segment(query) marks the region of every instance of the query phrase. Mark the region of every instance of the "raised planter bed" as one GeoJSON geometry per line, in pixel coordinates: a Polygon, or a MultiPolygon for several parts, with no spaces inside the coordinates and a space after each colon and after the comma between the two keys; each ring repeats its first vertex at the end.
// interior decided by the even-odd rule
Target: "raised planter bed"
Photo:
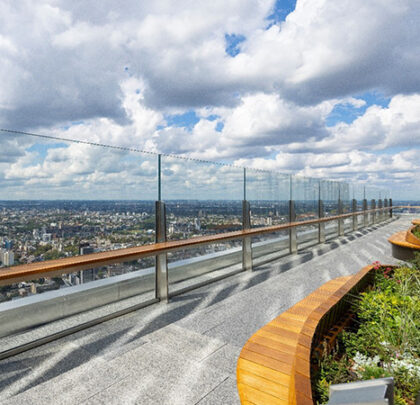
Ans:
{"type": "Polygon", "coordinates": [[[382,266],[377,262],[364,268],[354,275],[329,281],[301,301],[257,331],[245,344],[240,354],[237,365],[237,387],[242,404],[302,404],[325,403],[329,384],[383,377],[394,376],[399,385],[396,404],[414,404],[411,399],[420,387],[420,366],[418,341],[420,336],[419,317],[420,310],[418,264],[413,268],[406,267],[395,270],[392,266],[382,266]],[[343,340],[351,331],[354,335],[346,342],[358,352],[352,355],[340,352],[339,347],[343,347],[343,340]],[[375,340],[377,336],[371,333],[376,329],[380,336],[387,336],[388,325],[395,338],[404,342],[375,340]],[[386,371],[379,356],[368,357],[376,350],[388,353],[387,364],[392,366],[386,371]],[[366,317],[366,312],[385,322],[384,326],[372,322],[366,317]],[[344,335],[340,333],[353,317],[357,319],[344,335]],[[340,376],[335,381],[331,377],[335,372],[340,376]],[[354,316],[349,308],[358,308],[354,316]],[[404,335],[413,332],[409,339],[404,335]],[[390,368],[395,372],[390,374],[390,368]]]}
{"type": "Polygon", "coordinates": [[[242,404],[313,404],[311,380],[311,359],[321,342],[334,325],[338,324],[348,310],[351,302],[350,298],[356,295],[371,283],[374,266],[367,266],[352,276],[342,277],[329,281],[301,301],[257,331],[245,344],[240,354],[237,365],[237,385],[240,398],[242,404]]]}
{"type": "MultiPolygon", "coordinates": [[[[413,225],[406,231],[401,231],[394,234],[388,239],[392,246],[392,253],[393,257],[402,260],[409,261],[414,259],[414,252],[420,252],[420,240],[413,232],[414,230],[419,228],[419,225],[413,225]]],[[[414,220],[413,222],[420,220],[414,220]]]]}
{"type": "MultiPolygon", "coordinates": [[[[312,382],[317,403],[324,404],[329,400],[330,385],[335,385],[343,390],[347,383],[368,382],[375,378],[375,384],[379,384],[379,380],[388,380],[392,377],[394,386],[393,394],[388,393],[388,398],[393,396],[395,405],[413,405],[420,398],[420,261],[418,257],[411,265],[402,265],[398,267],[382,266],[377,262],[375,275],[373,284],[355,300],[352,307],[356,319],[338,338],[332,351],[325,350],[312,370],[312,382]]],[[[377,396],[378,401],[382,398],[377,396]]]]}

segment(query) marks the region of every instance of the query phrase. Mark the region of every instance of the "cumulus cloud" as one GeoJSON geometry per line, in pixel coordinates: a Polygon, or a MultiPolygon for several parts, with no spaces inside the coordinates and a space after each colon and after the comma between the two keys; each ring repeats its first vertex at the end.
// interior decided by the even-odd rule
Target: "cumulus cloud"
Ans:
{"type": "Polygon", "coordinates": [[[418,92],[420,88],[420,81],[416,73],[420,60],[419,54],[420,42],[418,16],[420,12],[420,4],[414,0],[395,2],[348,0],[337,2],[329,0],[301,0],[296,3],[296,8],[279,27],[274,26],[267,30],[259,30],[244,46],[244,52],[232,61],[236,71],[251,81],[258,81],[264,71],[266,85],[271,85],[285,96],[300,103],[312,103],[331,98],[337,98],[371,89],[379,89],[389,94],[418,92]]]}
{"type": "Polygon", "coordinates": [[[420,94],[406,96],[404,95],[397,95],[391,99],[388,107],[383,107],[376,105],[369,107],[364,114],[359,117],[349,124],[342,122],[328,129],[330,135],[319,141],[293,142],[287,145],[286,150],[289,152],[294,152],[317,151],[322,152],[333,151],[348,152],[355,149],[362,150],[384,150],[388,148],[397,147],[420,148],[420,118],[418,114],[420,110],[420,94]]]}
{"type": "MultiPolygon", "coordinates": [[[[414,186],[414,178],[408,174],[418,169],[417,162],[410,153],[418,153],[420,140],[418,112],[420,107],[420,3],[415,0],[393,2],[353,0],[297,0],[296,9],[283,21],[273,24],[266,20],[274,8],[274,0],[194,1],[126,1],[122,7],[109,0],[102,1],[100,8],[87,1],[46,0],[17,2],[5,0],[0,6],[0,127],[36,131],[52,135],[166,153],[182,154],[202,159],[227,160],[264,168],[344,179],[355,178],[380,184],[398,184],[406,174],[414,186]],[[194,125],[181,127],[167,123],[166,116],[193,110],[199,119],[194,125]],[[356,109],[356,118],[328,126],[328,118],[339,105],[356,109]],[[380,92],[391,100],[386,106],[364,101],[368,92],[380,92]],[[241,38],[240,46],[232,53],[226,38],[241,38]],[[386,175],[377,168],[386,163],[391,171],[386,175]]],[[[37,151],[30,148],[27,140],[3,135],[0,153],[1,179],[8,182],[25,181],[32,167],[44,181],[66,183],[58,174],[48,178],[41,173],[59,170],[59,160],[67,156],[70,171],[84,170],[82,164],[73,165],[72,160],[79,161],[76,149],[48,151],[45,162],[28,163],[28,159],[37,160],[37,151]],[[12,164],[14,171],[7,171],[8,164],[12,164]]],[[[113,173],[102,167],[91,179],[98,183],[101,178],[112,181],[113,173]]],[[[91,159],[101,161],[99,157],[87,155],[91,159]]]]}

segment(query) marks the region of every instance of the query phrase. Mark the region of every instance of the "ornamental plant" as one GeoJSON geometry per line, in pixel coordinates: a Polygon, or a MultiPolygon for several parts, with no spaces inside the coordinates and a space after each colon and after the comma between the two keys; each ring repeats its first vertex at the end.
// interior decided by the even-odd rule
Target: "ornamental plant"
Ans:
{"type": "Polygon", "coordinates": [[[420,254],[417,254],[411,266],[405,265],[395,269],[383,266],[378,262],[374,262],[375,274],[373,286],[358,296],[354,298],[353,310],[356,315],[354,326],[343,332],[339,337],[335,348],[332,353],[325,352],[314,375],[314,389],[315,399],[318,404],[326,403],[328,399],[329,386],[333,384],[393,376],[395,381],[395,400],[397,404],[414,404],[415,398],[420,389],[420,254]]]}
{"type": "Polygon", "coordinates": [[[419,239],[420,239],[420,226],[416,226],[412,231],[412,232],[414,235],[415,236],[419,239]]]}

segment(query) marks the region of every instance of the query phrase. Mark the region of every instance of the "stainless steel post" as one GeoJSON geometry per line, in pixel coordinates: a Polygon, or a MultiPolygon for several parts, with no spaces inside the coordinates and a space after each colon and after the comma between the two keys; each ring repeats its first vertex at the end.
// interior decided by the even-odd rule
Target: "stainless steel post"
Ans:
{"type": "MultiPolygon", "coordinates": [[[[371,223],[374,224],[375,224],[376,220],[376,211],[372,211],[371,216],[371,223]]],[[[376,209],[376,204],[375,199],[372,199],[371,202],[371,208],[372,210],[376,209]]]]}
{"type": "MultiPolygon", "coordinates": [[[[160,299],[161,302],[168,302],[169,297],[168,278],[167,254],[163,253],[156,256],[155,261],[156,289],[156,298],[160,299]]],[[[156,223],[156,230],[155,237],[156,243],[165,242],[167,241],[166,232],[166,209],[165,204],[161,201],[156,201],[155,205],[156,223]]]]}
{"type": "MultiPolygon", "coordinates": [[[[318,241],[319,243],[323,243],[326,241],[325,232],[325,222],[324,222],[317,224],[319,225],[318,234],[318,241]]],[[[324,205],[322,200],[320,198],[318,201],[318,216],[319,218],[323,218],[324,216],[324,205]]]]}
{"type": "MultiPolygon", "coordinates": [[[[353,227],[353,231],[357,231],[358,227],[358,217],[357,215],[353,215],[352,219],[353,227]]],[[[352,202],[352,212],[355,213],[357,212],[357,203],[356,199],[353,199],[352,202]]]]}
{"type": "MultiPolygon", "coordinates": [[[[343,236],[344,234],[344,221],[341,217],[339,220],[338,218],[338,234],[339,236],[343,236]]],[[[338,202],[338,215],[342,215],[343,213],[343,204],[341,199],[339,199],[338,202]]]]}
{"type": "MultiPolygon", "coordinates": [[[[252,270],[252,244],[251,237],[248,236],[243,238],[242,245],[242,266],[243,270],[252,270]]],[[[243,219],[242,221],[244,230],[251,228],[250,207],[249,201],[243,200],[242,209],[243,219]]]]}
{"type": "Polygon", "coordinates": [[[383,212],[382,208],[383,206],[382,199],[379,199],[378,202],[378,207],[380,210],[378,211],[378,215],[377,222],[382,222],[383,220],[383,212]]]}
{"type": "Polygon", "coordinates": [[[384,206],[383,217],[385,221],[389,216],[388,213],[388,199],[385,198],[384,201],[384,206]]]}
{"type": "MultiPolygon", "coordinates": [[[[294,227],[289,229],[289,249],[290,253],[297,253],[297,231],[296,227],[294,227]]],[[[296,222],[296,219],[295,204],[293,200],[289,200],[289,222],[296,222]]]]}
{"type": "Polygon", "coordinates": [[[363,227],[369,226],[368,225],[369,221],[368,220],[368,213],[366,212],[368,208],[368,206],[367,199],[363,199],[363,212],[364,210],[363,219],[363,227]]]}

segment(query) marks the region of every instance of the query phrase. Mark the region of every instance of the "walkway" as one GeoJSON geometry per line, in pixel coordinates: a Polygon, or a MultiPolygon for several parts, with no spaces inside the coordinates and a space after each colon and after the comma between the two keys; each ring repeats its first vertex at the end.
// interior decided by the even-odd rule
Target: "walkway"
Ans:
{"type": "Polygon", "coordinates": [[[387,238],[397,231],[407,229],[413,217],[406,216],[396,221],[357,232],[261,267],[247,274],[243,273],[174,298],[168,305],[157,304],[0,362],[0,404],[142,404],[201,404],[239,404],[236,386],[236,362],[241,348],[253,333],[280,313],[332,278],[354,273],[367,264],[377,260],[386,263],[394,263],[387,238]]]}

